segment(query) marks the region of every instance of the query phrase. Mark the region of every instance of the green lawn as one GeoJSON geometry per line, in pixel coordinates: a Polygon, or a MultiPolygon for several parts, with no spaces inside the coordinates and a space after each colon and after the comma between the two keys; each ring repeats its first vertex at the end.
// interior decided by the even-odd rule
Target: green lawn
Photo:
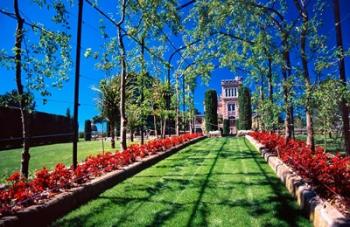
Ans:
{"type": "MultiPolygon", "coordinates": [[[[326,136],[326,139],[323,135],[317,134],[315,136],[315,143],[316,145],[324,147],[328,152],[333,153],[339,152],[343,154],[345,154],[343,145],[342,144],[342,138],[334,139],[333,139],[328,136],[326,136]]],[[[306,141],[307,136],[305,135],[296,135],[296,139],[304,141],[306,141]]]]}
{"type": "MultiPolygon", "coordinates": [[[[51,170],[56,164],[60,162],[70,166],[72,162],[72,143],[62,143],[60,144],[46,145],[42,146],[32,147],[30,150],[31,157],[30,160],[30,170],[31,174],[37,169],[39,169],[45,166],[51,170]]],[[[20,166],[21,156],[22,149],[13,149],[9,150],[0,151],[0,182],[4,182],[4,181],[14,170],[19,170],[20,166]]],[[[78,161],[83,161],[87,156],[97,154],[102,152],[102,146],[101,141],[80,141],[78,144],[78,161]]],[[[104,143],[105,147],[105,151],[107,150],[111,150],[110,145],[108,141],[104,143]]],[[[119,148],[117,140],[117,148],[119,148]]]]}
{"type": "Polygon", "coordinates": [[[301,215],[294,200],[289,194],[280,181],[258,153],[249,146],[243,138],[221,138],[217,139],[206,139],[186,148],[174,155],[145,170],[131,178],[103,193],[96,199],[91,201],[58,220],[54,225],[61,226],[195,226],[310,226],[309,221],[301,215]]]}

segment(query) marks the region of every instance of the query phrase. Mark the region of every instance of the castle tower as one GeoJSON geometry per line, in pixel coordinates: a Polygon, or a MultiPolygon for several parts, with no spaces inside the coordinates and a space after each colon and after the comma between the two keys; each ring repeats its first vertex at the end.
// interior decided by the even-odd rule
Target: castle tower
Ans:
{"type": "MultiPolygon", "coordinates": [[[[242,83],[242,79],[239,77],[235,77],[235,79],[227,80],[222,80],[221,83],[221,93],[218,99],[218,117],[224,120],[225,119],[229,119],[230,125],[230,134],[235,134],[237,131],[236,122],[239,117],[238,93],[239,87],[242,83]]],[[[223,128],[222,124],[218,127],[223,128]]]]}

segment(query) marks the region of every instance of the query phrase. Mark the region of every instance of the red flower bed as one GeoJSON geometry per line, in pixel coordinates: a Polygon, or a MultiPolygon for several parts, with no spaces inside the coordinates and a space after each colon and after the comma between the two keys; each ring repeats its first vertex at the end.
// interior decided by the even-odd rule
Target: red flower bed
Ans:
{"type": "Polygon", "coordinates": [[[40,203],[41,201],[66,190],[77,186],[103,174],[120,168],[146,156],[168,149],[200,136],[202,134],[185,134],[180,136],[153,140],[143,145],[131,145],[126,150],[121,152],[117,151],[113,153],[109,152],[95,156],[90,156],[74,170],[73,167],[68,168],[62,163],[57,164],[54,170],[50,171],[46,168],[36,171],[35,176],[32,180],[25,181],[20,178],[19,172],[13,173],[7,180],[9,184],[6,188],[0,191],[0,216],[10,214],[30,205],[40,203]]]}
{"type": "Polygon", "coordinates": [[[277,153],[283,162],[287,164],[300,174],[300,175],[309,179],[313,182],[318,189],[322,189],[325,194],[330,193],[331,192],[345,197],[350,198],[350,157],[346,156],[342,156],[339,154],[332,156],[326,153],[322,147],[317,147],[313,152],[305,142],[295,140],[291,140],[286,143],[286,140],[281,136],[267,132],[254,132],[249,135],[266,146],[270,150],[277,153]]]}

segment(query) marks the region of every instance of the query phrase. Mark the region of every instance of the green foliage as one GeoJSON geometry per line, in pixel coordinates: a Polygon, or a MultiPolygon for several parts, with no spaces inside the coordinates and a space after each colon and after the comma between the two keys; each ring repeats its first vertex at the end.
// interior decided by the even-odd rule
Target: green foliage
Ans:
{"type": "Polygon", "coordinates": [[[281,108],[270,100],[264,99],[266,100],[258,100],[256,111],[257,116],[259,119],[260,125],[259,125],[261,130],[272,131],[278,128],[279,126],[279,118],[281,110],[281,108]]]}
{"type": "Polygon", "coordinates": [[[238,93],[239,111],[239,120],[238,129],[241,130],[250,130],[252,125],[252,116],[251,97],[250,92],[248,88],[243,86],[240,86],[238,93]]]}
{"type": "MultiPolygon", "coordinates": [[[[26,20],[31,26],[24,29],[23,36],[23,40],[21,54],[22,59],[21,70],[26,74],[24,87],[29,91],[37,91],[43,96],[49,96],[50,94],[49,87],[62,88],[64,82],[69,79],[69,72],[72,66],[71,55],[71,47],[70,45],[71,35],[66,31],[69,30],[67,4],[72,5],[64,1],[58,0],[50,2],[42,0],[36,0],[35,2],[39,7],[46,8],[52,16],[51,20],[55,23],[56,27],[61,30],[56,31],[47,29],[44,25],[26,20]]],[[[15,70],[15,58],[5,56],[11,56],[15,54],[17,48],[13,48],[11,54],[3,50],[0,53],[0,64],[11,70],[15,70]]]]}
{"type": "Polygon", "coordinates": [[[341,136],[342,126],[342,119],[340,109],[340,105],[342,98],[348,99],[349,95],[349,90],[341,81],[332,79],[327,79],[318,86],[313,94],[314,102],[317,103],[316,110],[316,116],[317,116],[315,124],[316,126],[322,133],[325,136],[331,135],[332,133],[337,137],[341,136]]]}
{"type": "Polygon", "coordinates": [[[217,94],[215,90],[207,90],[205,94],[205,98],[204,103],[205,101],[205,119],[206,129],[209,133],[209,131],[217,130],[218,129],[218,125],[217,106],[218,101],[217,98],[217,94]]]}
{"type": "Polygon", "coordinates": [[[91,121],[89,120],[85,120],[84,133],[84,137],[85,141],[91,141],[92,128],[91,127],[91,121]]]}
{"type": "Polygon", "coordinates": [[[115,126],[115,122],[118,121],[119,115],[119,82],[116,76],[115,78],[101,80],[98,88],[93,88],[97,93],[98,91],[98,97],[97,102],[99,107],[101,111],[101,116],[107,119],[115,126]]]}
{"type": "Polygon", "coordinates": [[[126,113],[128,120],[128,122],[127,126],[129,130],[129,131],[133,132],[139,125],[140,127],[141,121],[141,110],[138,105],[134,104],[128,104],[126,109],[126,113]]]}
{"type": "MultiPolygon", "coordinates": [[[[10,107],[19,108],[20,106],[20,101],[21,99],[16,90],[12,90],[11,92],[7,92],[3,95],[0,95],[0,106],[6,107],[10,107]]],[[[23,94],[24,102],[24,109],[31,112],[31,111],[35,110],[35,104],[34,97],[32,93],[27,92],[23,94]]]]}
{"type": "Polygon", "coordinates": [[[226,136],[230,134],[230,123],[229,119],[224,119],[223,122],[223,135],[226,136]]]}

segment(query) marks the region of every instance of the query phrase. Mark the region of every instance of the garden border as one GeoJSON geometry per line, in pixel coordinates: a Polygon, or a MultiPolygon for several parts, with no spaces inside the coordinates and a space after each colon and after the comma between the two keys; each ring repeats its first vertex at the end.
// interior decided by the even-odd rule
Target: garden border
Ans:
{"type": "Polygon", "coordinates": [[[145,169],[174,154],[180,150],[205,138],[207,136],[202,136],[171,148],[165,151],[161,151],[146,157],[129,165],[124,167],[121,169],[110,172],[80,186],[59,194],[43,204],[29,206],[18,212],[15,215],[0,217],[0,227],[5,226],[25,226],[29,224],[35,226],[46,226],[66,214],[70,211],[82,205],[90,200],[95,198],[104,191],[133,176],[145,169]]]}
{"type": "Polygon", "coordinates": [[[266,160],[269,165],[280,179],[285,185],[288,190],[296,199],[298,204],[312,222],[313,225],[317,227],[323,227],[350,226],[350,219],[347,218],[328,202],[323,200],[318,196],[316,192],[311,189],[310,185],[309,185],[303,181],[302,177],[298,175],[288,166],[274,154],[269,151],[265,146],[257,141],[252,137],[246,134],[245,137],[260,153],[262,157],[266,160]]]}

